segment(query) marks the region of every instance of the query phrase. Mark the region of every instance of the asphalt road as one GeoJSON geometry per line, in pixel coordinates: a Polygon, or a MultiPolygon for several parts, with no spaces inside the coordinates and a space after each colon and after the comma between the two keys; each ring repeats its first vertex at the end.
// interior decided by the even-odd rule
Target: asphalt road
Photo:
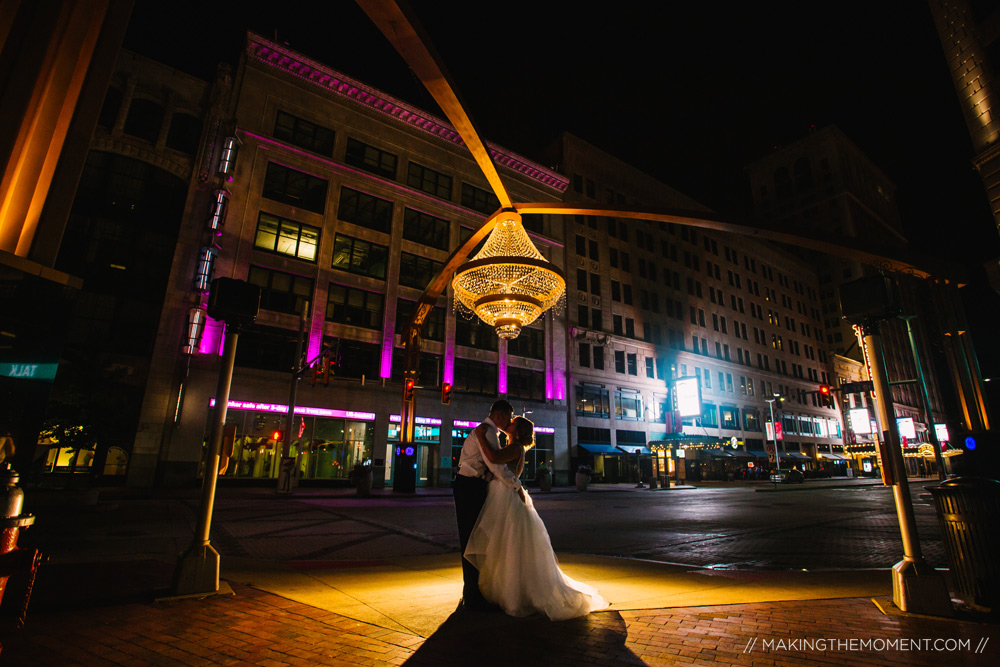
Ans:
{"type": "MultiPolygon", "coordinates": [[[[534,495],[535,505],[547,525],[556,552],[619,556],[699,566],[746,569],[853,569],[890,567],[902,558],[902,546],[891,491],[883,486],[824,488],[807,484],[792,491],[756,493],[761,484],[663,491],[632,490],[534,495]]],[[[222,488],[216,502],[211,543],[223,556],[275,561],[369,562],[399,556],[457,552],[458,544],[452,499],[448,496],[371,498],[279,498],[235,493],[222,488]]],[[[172,560],[191,543],[197,507],[196,496],[103,501],[94,507],[32,507],[39,522],[22,537],[22,543],[40,547],[57,562],[105,561],[139,557],[172,560]]],[[[924,556],[933,566],[948,566],[935,513],[920,483],[910,487],[924,556]]]]}

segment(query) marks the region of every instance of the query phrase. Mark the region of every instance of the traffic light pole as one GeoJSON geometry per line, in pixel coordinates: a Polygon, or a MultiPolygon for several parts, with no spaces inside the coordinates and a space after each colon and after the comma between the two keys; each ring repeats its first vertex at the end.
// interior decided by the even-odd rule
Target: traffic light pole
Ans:
{"type": "Polygon", "coordinates": [[[294,426],[294,413],[297,397],[297,387],[299,379],[304,367],[302,361],[306,315],[309,309],[309,301],[304,301],[299,312],[299,328],[294,363],[291,376],[288,405],[280,457],[276,492],[280,494],[291,494],[291,464],[288,460],[290,456],[290,444],[294,426]]]}
{"type": "Polygon", "coordinates": [[[920,358],[916,344],[914,330],[912,324],[913,316],[903,316],[907,326],[907,331],[916,371],[918,382],[925,408],[925,423],[927,424],[929,437],[934,450],[939,479],[943,482],[946,478],[940,440],[937,435],[929,394],[920,358]]]}
{"type": "Polygon", "coordinates": [[[913,509],[895,418],[888,373],[884,357],[878,320],[870,319],[860,324],[864,347],[874,388],[878,421],[880,426],[883,478],[892,487],[904,551],[903,560],[892,567],[893,601],[901,611],[941,616],[953,616],[953,611],[948,590],[942,576],[922,558],[913,509]]]}
{"type": "Polygon", "coordinates": [[[225,326],[224,353],[218,381],[203,482],[199,519],[192,546],[179,558],[175,571],[172,591],[174,596],[214,593],[219,590],[220,555],[211,545],[209,537],[221,454],[221,445],[233,374],[238,336],[238,325],[227,322],[225,326]]]}

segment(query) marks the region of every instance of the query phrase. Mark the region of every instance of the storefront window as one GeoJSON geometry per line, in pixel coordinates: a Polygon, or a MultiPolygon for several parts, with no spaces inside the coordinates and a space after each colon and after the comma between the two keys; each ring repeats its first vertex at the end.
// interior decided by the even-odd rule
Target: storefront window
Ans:
{"type": "MultiPolygon", "coordinates": [[[[293,432],[284,436],[289,439],[289,455],[295,458],[300,477],[304,479],[339,479],[346,480],[355,463],[371,460],[375,426],[370,422],[296,415],[293,421],[293,432]]],[[[236,433],[232,456],[224,476],[244,478],[276,478],[283,445],[272,440],[273,431],[286,431],[286,417],[283,413],[256,412],[230,409],[227,413],[226,424],[235,426],[236,433]]],[[[203,443],[207,449],[210,426],[210,419],[203,443]]]]}

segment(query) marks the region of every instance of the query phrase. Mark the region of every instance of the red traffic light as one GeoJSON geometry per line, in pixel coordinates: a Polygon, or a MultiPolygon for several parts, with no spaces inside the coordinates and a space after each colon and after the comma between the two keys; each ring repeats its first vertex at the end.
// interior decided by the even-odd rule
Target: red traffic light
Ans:
{"type": "Polygon", "coordinates": [[[276,442],[279,442],[283,440],[283,431],[279,430],[275,430],[271,435],[272,439],[276,442]]]}
{"type": "Polygon", "coordinates": [[[823,384],[819,386],[819,393],[826,396],[826,395],[830,395],[831,391],[831,387],[828,385],[823,384]]]}
{"type": "Polygon", "coordinates": [[[442,389],[441,402],[445,405],[449,405],[451,398],[452,384],[446,382],[442,384],[442,389]]]}
{"type": "Polygon", "coordinates": [[[413,400],[414,391],[415,385],[415,380],[409,378],[404,381],[404,400],[408,401],[413,400]]]}

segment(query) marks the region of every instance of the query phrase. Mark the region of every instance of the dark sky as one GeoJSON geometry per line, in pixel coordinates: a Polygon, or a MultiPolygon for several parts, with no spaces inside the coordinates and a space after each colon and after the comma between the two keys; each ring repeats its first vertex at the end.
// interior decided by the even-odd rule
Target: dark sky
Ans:
{"type": "MultiPolygon", "coordinates": [[[[787,2],[727,3],[618,2],[601,4],[528,0],[481,3],[453,0],[412,0],[484,137],[530,157],[566,129],[724,214],[742,216],[749,196],[743,167],[776,147],[791,143],[813,129],[836,123],[897,185],[897,199],[906,232],[915,244],[973,265],[1000,254],[1000,245],[979,179],[972,166],[973,151],[928,8],[923,2],[879,2],[848,0],[826,3],[787,2]]],[[[436,113],[436,105],[384,38],[351,0],[258,3],[137,0],[125,47],[210,80],[219,60],[237,61],[247,28],[276,39],[351,76],[436,113]]]]}
{"type": "MultiPolygon", "coordinates": [[[[741,215],[746,211],[747,189],[743,166],[773,149],[834,122],[896,183],[905,226],[913,241],[966,259],[1000,255],[1000,240],[993,229],[980,182],[971,165],[972,149],[929,13],[923,2],[890,3],[841,1],[816,9],[816,3],[698,3],[701,7],[676,7],[669,3],[625,2],[600,4],[515,0],[486,4],[488,15],[468,11],[479,4],[452,0],[413,2],[485,137],[532,157],[563,129],[572,132],[725,214],[741,215]]],[[[438,109],[375,27],[351,0],[253,3],[137,0],[125,46],[208,79],[217,60],[237,60],[245,29],[250,28],[426,109],[438,109]]]]}

